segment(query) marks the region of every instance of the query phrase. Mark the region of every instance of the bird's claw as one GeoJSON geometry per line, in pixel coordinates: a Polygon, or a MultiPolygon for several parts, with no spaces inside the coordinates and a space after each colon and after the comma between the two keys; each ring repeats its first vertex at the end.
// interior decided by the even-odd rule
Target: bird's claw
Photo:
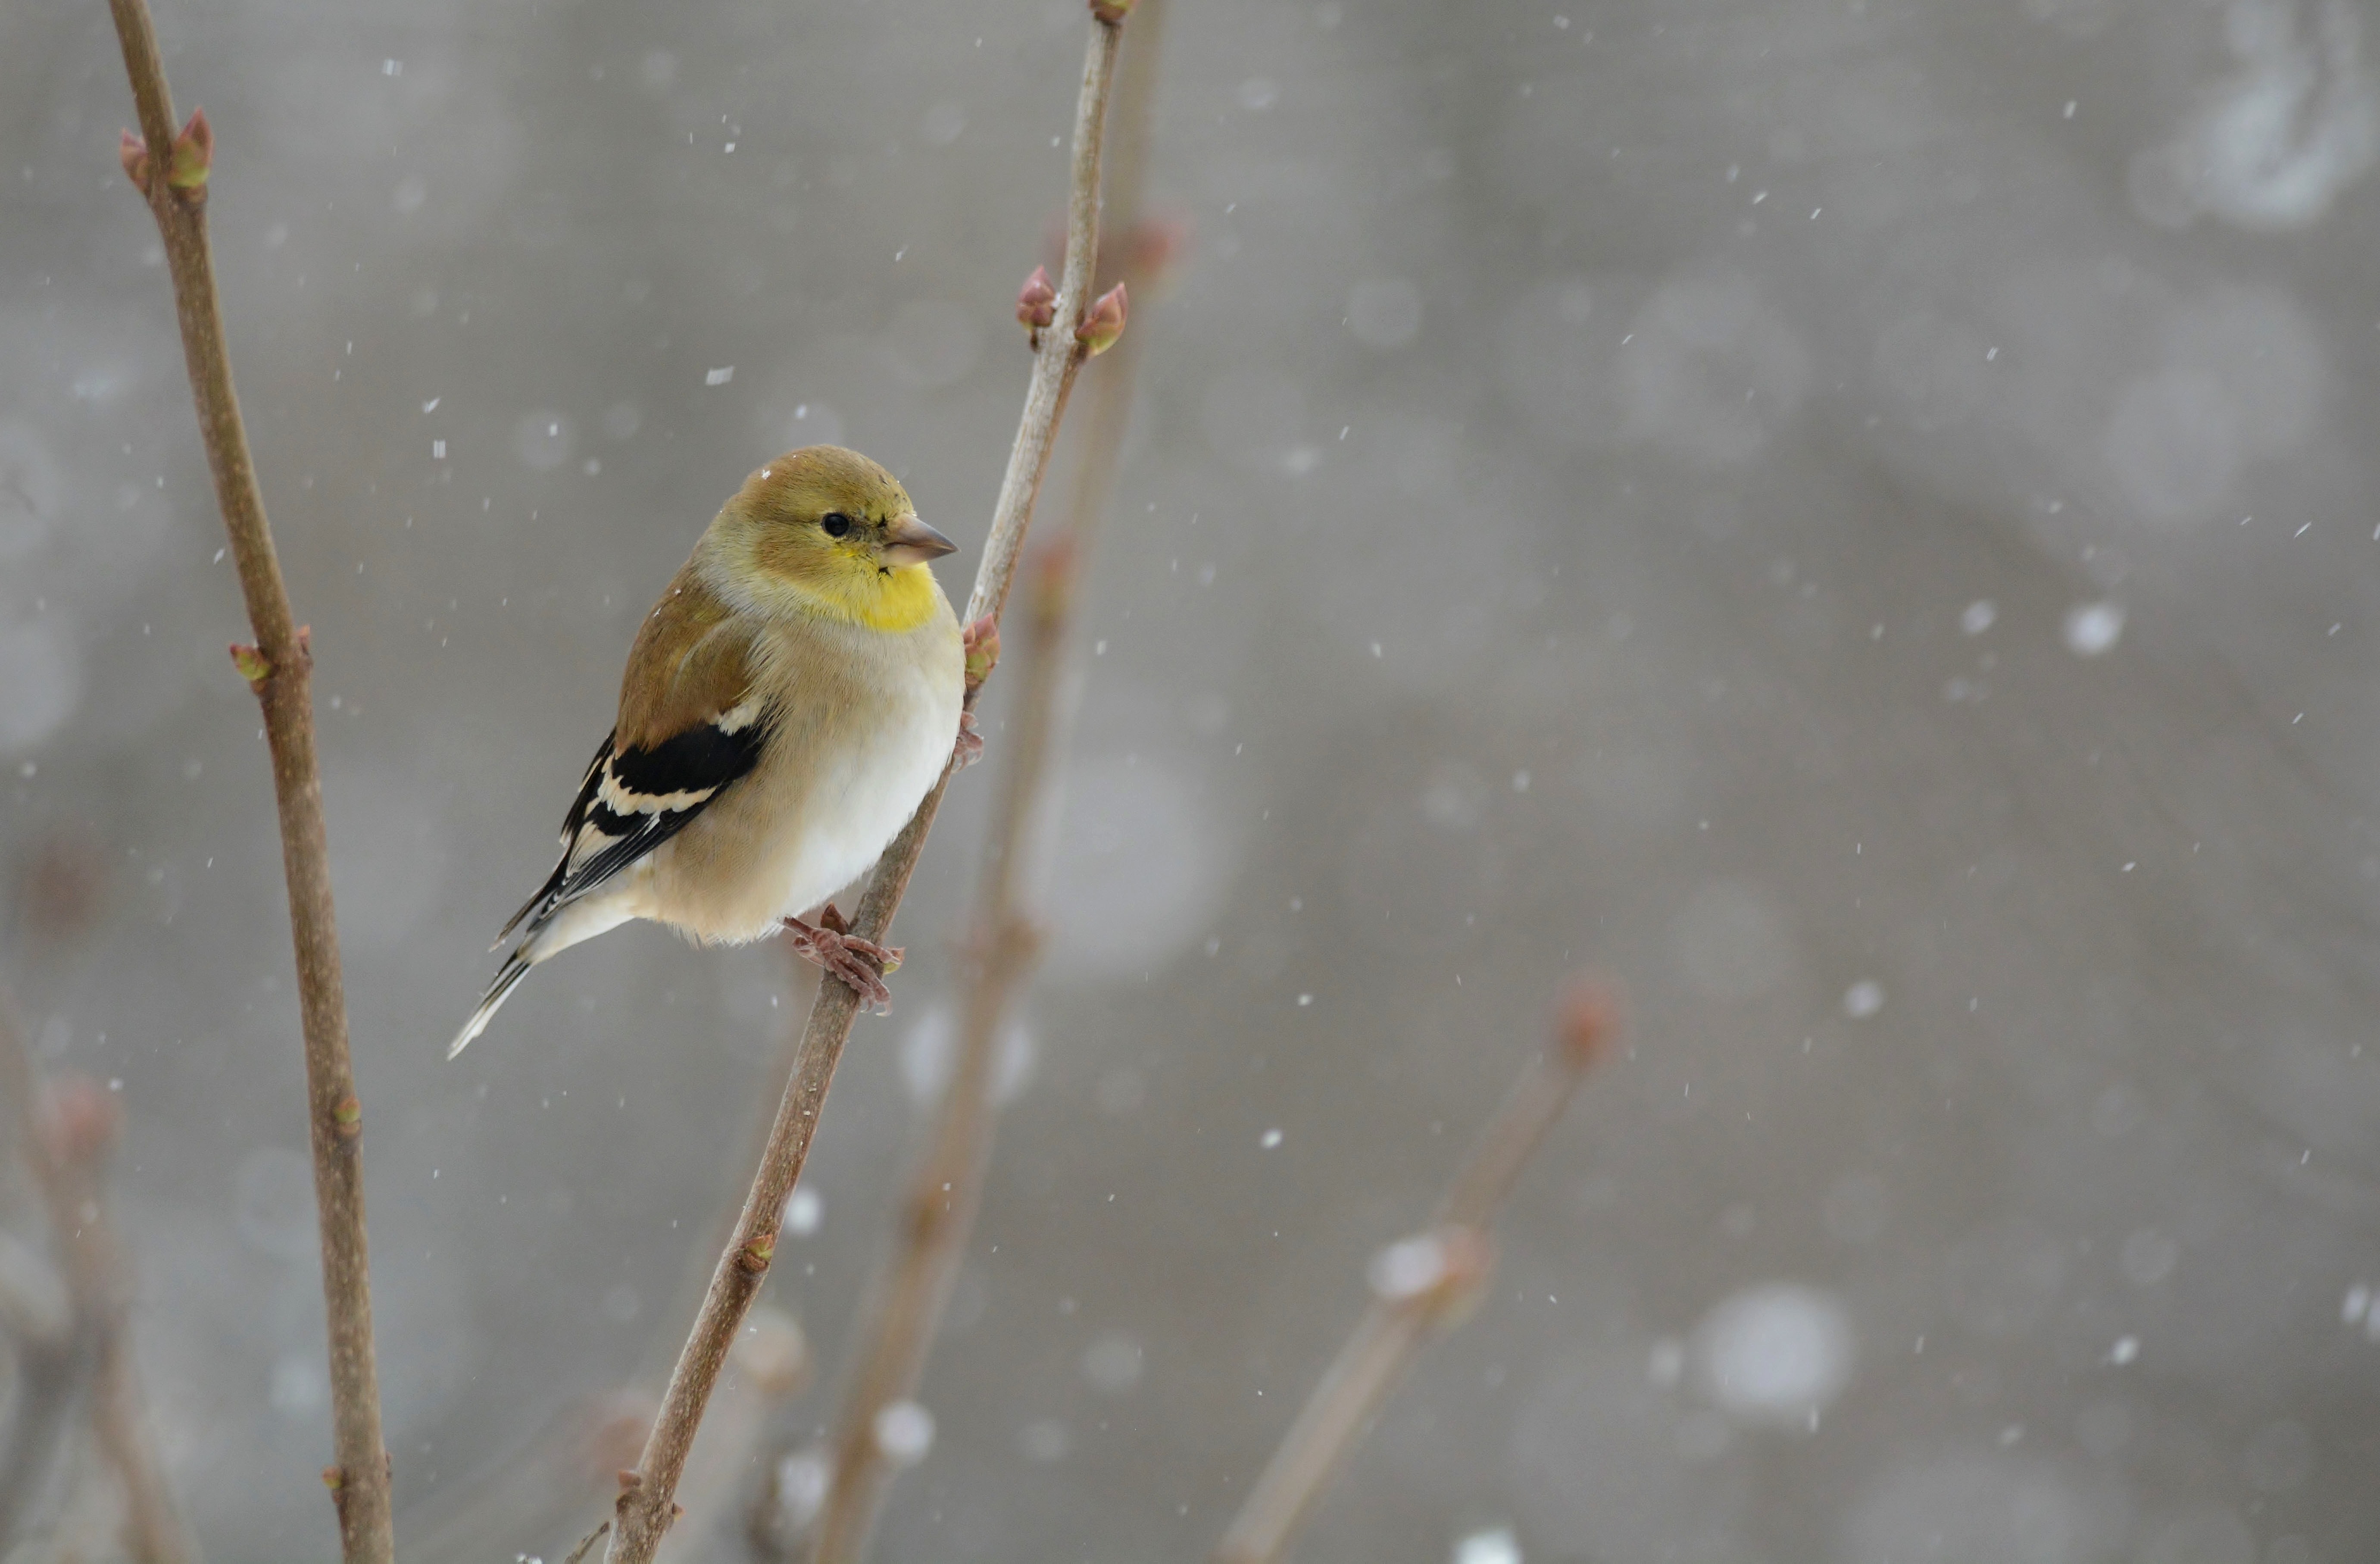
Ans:
{"type": "Polygon", "coordinates": [[[954,747],[956,769],[964,769],[980,761],[984,752],[985,739],[978,728],[972,713],[964,711],[960,715],[959,731],[954,747]]]}
{"type": "Polygon", "coordinates": [[[831,903],[821,910],[816,925],[791,915],[783,920],[795,951],[857,993],[862,1004],[880,1015],[890,1013],[891,994],[882,978],[902,964],[903,947],[887,947],[852,935],[840,911],[831,903]]]}

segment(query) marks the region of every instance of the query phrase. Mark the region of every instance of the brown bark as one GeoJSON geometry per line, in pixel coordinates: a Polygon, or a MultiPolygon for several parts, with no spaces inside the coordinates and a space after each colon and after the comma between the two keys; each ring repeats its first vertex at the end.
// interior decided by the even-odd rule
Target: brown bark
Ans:
{"type": "Polygon", "coordinates": [[[351,1065],[312,716],[310,639],[292,611],[261,497],[227,356],[204,218],[212,136],[201,112],[178,134],[146,0],[109,0],[141,129],[138,142],[128,135],[122,160],[151,208],[164,243],[200,433],[256,642],[234,649],[234,660],[259,699],[271,756],[289,905],[304,1048],[328,1332],[335,1464],[323,1472],[334,1497],[346,1564],[389,1564],[393,1557],[387,1454],[383,1446],[373,1344],[360,1156],[361,1112],[351,1065]]]}
{"type": "MultiPolygon", "coordinates": [[[[800,1176],[831,1081],[856,1017],[858,996],[841,982],[820,983],[797,1057],[733,1235],[715,1269],[636,1472],[623,1474],[606,1564],[647,1564],[675,1516],[674,1496],[703,1413],[738,1328],[772,1262],[784,1204],[800,1176]]],[[[1083,319],[1098,242],[1100,138],[1120,43],[1121,18],[1093,17],[1075,120],[1066,257],[1054,317],[1068,327],[1040,333],[1029,389],[965,619],[997,618],[1002,611],[1064,406],[1087,351],[1071,327],[1083,319]]],[[[879,861],[852,920],[853,934],[883,944],[952,774],[953,763],[879,861]]]]}

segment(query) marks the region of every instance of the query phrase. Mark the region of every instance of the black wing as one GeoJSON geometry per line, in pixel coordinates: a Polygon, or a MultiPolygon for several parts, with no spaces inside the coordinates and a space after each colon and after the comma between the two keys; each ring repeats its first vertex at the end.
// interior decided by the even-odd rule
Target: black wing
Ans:
{"type": "Polygon", "coordinates": [[[616,735],[608,736],[590,762],[561,833],[564,854],[548,881],[514,916],[496,938],[498,946],[525,922],[536,925],[653,851],[692,821],[730,785],[752,770],[760,757],[770,725],[766,715],[749,702],[652,746],[615,749],[616,735]]]}

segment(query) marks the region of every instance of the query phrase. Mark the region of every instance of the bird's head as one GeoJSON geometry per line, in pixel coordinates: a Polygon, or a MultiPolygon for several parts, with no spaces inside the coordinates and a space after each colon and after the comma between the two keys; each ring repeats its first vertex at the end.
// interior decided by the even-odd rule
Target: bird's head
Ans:
{"type": "Polygon", "coordinates": [[[927,565],[956,545],[919,519],[904,487],[889,471],[862,455],[832,446],[815,446],[785,453],[754,472],[712,523],[711,540],[728,576],[763,609],[831,616],[890,630],[913,628],[927,617],[940,595],[927,565]]]}

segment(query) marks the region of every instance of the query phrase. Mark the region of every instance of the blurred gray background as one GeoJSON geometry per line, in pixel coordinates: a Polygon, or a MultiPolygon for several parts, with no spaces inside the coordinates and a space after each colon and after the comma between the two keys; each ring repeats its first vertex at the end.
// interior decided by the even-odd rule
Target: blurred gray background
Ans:
{"type": "MultiPolygon", "coordinates": [[[[1195,1560],[1208,1547],[1362,1301],[1365,1257],[1417,1223],[1582,963],[1625,981],[1637,1021],[1523,1185],[1490,1301],[1414,1375],[1314,1523],[1304,1558],[1388,1564],[2341,1564],[2380,1557],[2380,1054],[2371,1047],[2380,870],[2372,422],[2380,409],[2380,16],[2347,0],[1176,0],[1164,38],[1150,201],[1194,234],[1171,295],[1135,302],[1147,377],[1077,649],[1087,683],[1050,887],[1055,935],[972,1257],[923,1392],[938,1438],[892,1492],[886,1560],[1195,1560]]],[[[366,1142],[380,1340],[402,1531],[417,1558],[552,1556],[601,1514],[613,1457],[570,1453],[673,1356],[810,986],[778,947],[706,953],[638,927],[547,967],[458,1063],[439,1054],[488,970],[485,939],[540,876],[639,615],[743,473],[787,446],[838,439],[888,462],[973,569],[1026,373],[1010,301],[1056,217],[1083,23],[1075,3],[163,2],[157,17],[177,96],[218,128],[210,218],[249,423],[299,617],[310,623],[366,1142]]],[[[117,1186],[141,1278],[140,1348],[175,1480],[217,1559],[326,1558],[328,1423],[291,969],[264,748],[224,644],[245,630],[195,435],[154,230],[114,163],[129,96],[97,0],[12,0],[0,14],[0,960],[51,1066],[119,1081],[129,1120],[117,1186]]],[[[993,773],[959,783],[903,916],[897,1012],[856,1032],[770,1297],[808,1328],[820,1375],[715,1469],[680,1558],[741,1559],[740,1495],[772,1452],[827,1421],[854,1310],[918,1134],[993,773]]]]}

